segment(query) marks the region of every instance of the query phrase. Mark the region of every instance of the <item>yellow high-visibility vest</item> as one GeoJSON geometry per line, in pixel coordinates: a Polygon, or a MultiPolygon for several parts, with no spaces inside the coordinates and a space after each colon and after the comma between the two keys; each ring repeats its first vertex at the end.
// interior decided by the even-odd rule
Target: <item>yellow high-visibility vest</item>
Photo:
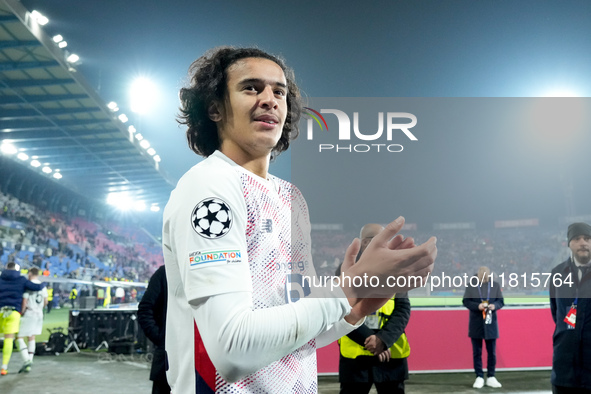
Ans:
{"type": "Polygon", "coordinates": [[[111,294],[110,290],[111,288],[109,285],[105,290],[105,296],[103,304],[104,307],[107,307],[111,302],[111,294]]]}
{"type": "MultiPolygon", "coordinates": [[[[343,336],[338,342],[340,346],[340,351],[343,357],[354,359],[360,356],[374,356],[371,352],[365,349],[364,346],[358,344],[347,336],[343,336]]],[[[410,346],[404,332],[393,345],[390,349],[391,357],[396,359],[409,357],[410,351],[410,346]]],[[[381,329],[389,319],[394,310],[395,304],[394,298],[392,298],[383,306],[377,311],[379,319],[379,328],[381,329]]]]}
{"type": "Polygon", "coordinates": [[[47,288],[48,297],[48,301],[52,301],[53,299],[53,288],[47,288]]]}

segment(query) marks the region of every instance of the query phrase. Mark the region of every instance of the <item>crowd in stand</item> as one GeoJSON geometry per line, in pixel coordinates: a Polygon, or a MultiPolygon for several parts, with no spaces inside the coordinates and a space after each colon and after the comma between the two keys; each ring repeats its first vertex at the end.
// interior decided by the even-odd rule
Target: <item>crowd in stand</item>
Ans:
{"type": "MultiPolygon", "coordinates": [[[[531,273],[550,273],[551,269],[566,258],[568,253],[564,231],[559,228],[547,228],[536,226],[534,227],[508,228],[485,230],[444,230],[427,232],[415,231],[405,231],[404,235],[413,237],[417,244],[426,241],[432,234],[438,238],[438,254],[433,275],[442,276],[452,276],[474,275],[480,266],[488,266],[496,276],[504,274],[506,289],[511,291],[529,293],[544,290],[543,287],[533,288],[530,284],[531,273]],[[527,286],[523,287],[523,280],[511,282],[516,286],[507,287],[510,274],[522,274],[528,275],[527,286]]],[[[357,234],[353,232],[348,233],[340,231],[312,231],[313,247],[313,259],[318,275],[332,275],[340,263],[350,242],[357,234]]],[[[458,290],[451,286],[442,286],[440,290],[458,290]]]]}
{"type": "MultiPolygon", "coordinates": [[[[87,280],[123,280],[145,282],[163,262],[161,246],[141,229],[122,226],[114,222],[95,223],[79,217],[68,218],[61,214],[48,212],[0,192],[0,261],[2,266],[13,260],[25,269],[36,266],[47,276],[87,280]]],[[[433,275],[463,276],[464,274],[473,275],[480,266],[488,266],[497,275],[505,274],[507,280],[512,273],[519,274],[544,273],[564,259],[567,252],[563,232],[558,229],[536,227],[482,230],[455,230],[423,232],[417,231],[407,231],[404,235],[413,236],[417,244],[434,235],[438,237],[438,256],[433,275]]],[[[317,275],[332,275],[341,262],[347,247],[357,233],[344,231],[314,230],[312,234],[313,258],[317,275]]],[[[510,289],[515,292],[536,290],[520,283],[510,289]]],[[[455,290],[447,285],[440,290],[455,290]]]]}
{"type": "Polygon", "coordinates": [[[79,217],[69,218],[57,213],[49,212],[18,200],[13,197],[0,192],[0,261],[2,266],[13,261],[25,269],[36,266],[47,276],[87,280],[120,280],[145,282],[158,267],[163,264],[161,246],[139,228],[127,228],[111,223],[99,223],[91,222],[79,217]]]}

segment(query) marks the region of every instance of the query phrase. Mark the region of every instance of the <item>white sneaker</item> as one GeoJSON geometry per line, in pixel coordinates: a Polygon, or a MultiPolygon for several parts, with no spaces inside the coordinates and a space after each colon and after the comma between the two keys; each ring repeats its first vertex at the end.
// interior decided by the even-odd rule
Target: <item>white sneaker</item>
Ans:
{"type": "Polygon", "coordinates": [[[484,385],[484,379],[481,377],[477,377],[473,385],[473,388],[481,389],[484,385]]]}
{"type": "Polygon", "coordinates": [[[488,377],[486,381],[486,385],[493,388],[498,388],[502,387],[501,383],[493,376],[494,377],[488,377]]]}

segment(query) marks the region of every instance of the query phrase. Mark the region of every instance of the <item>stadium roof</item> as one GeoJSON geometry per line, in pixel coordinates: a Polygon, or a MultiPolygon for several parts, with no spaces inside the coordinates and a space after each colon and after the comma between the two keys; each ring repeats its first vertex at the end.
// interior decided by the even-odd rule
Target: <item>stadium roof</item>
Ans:
{"type": "Polygon", "coordinates": [[[76,61],[72,60],[68,51],[59,47],[55,40],[44,32],[38,15],[26,9],[16,0],[0,0],[0,141],[4,155],[24,164],[38,160],[39,167],[28,165],[31,171],[42,172],[44,167],[48,177],[54,177],[58,171],[62,179],[52,179],[70,189],[91,199],[104,202],[109,194],[122,192],[135,201],[141,201],[148,205],[156,204],[165,205],[173,184],[159,168],[157,154],[152,150],[142,147],[133,126],[120,120],[120,112],[113,112],[77,71],[76,61]]]}

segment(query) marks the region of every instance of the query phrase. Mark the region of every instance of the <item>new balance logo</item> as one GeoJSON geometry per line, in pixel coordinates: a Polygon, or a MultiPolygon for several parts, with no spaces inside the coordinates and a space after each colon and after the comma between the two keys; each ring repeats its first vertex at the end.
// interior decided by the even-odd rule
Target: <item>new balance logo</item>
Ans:
{"type": "Polygon", "coordinates": [[[272,219],[263,219],[262,224],[262,231],[268,233],[272,233],[273,229],[273,223],[272,219]]]}

